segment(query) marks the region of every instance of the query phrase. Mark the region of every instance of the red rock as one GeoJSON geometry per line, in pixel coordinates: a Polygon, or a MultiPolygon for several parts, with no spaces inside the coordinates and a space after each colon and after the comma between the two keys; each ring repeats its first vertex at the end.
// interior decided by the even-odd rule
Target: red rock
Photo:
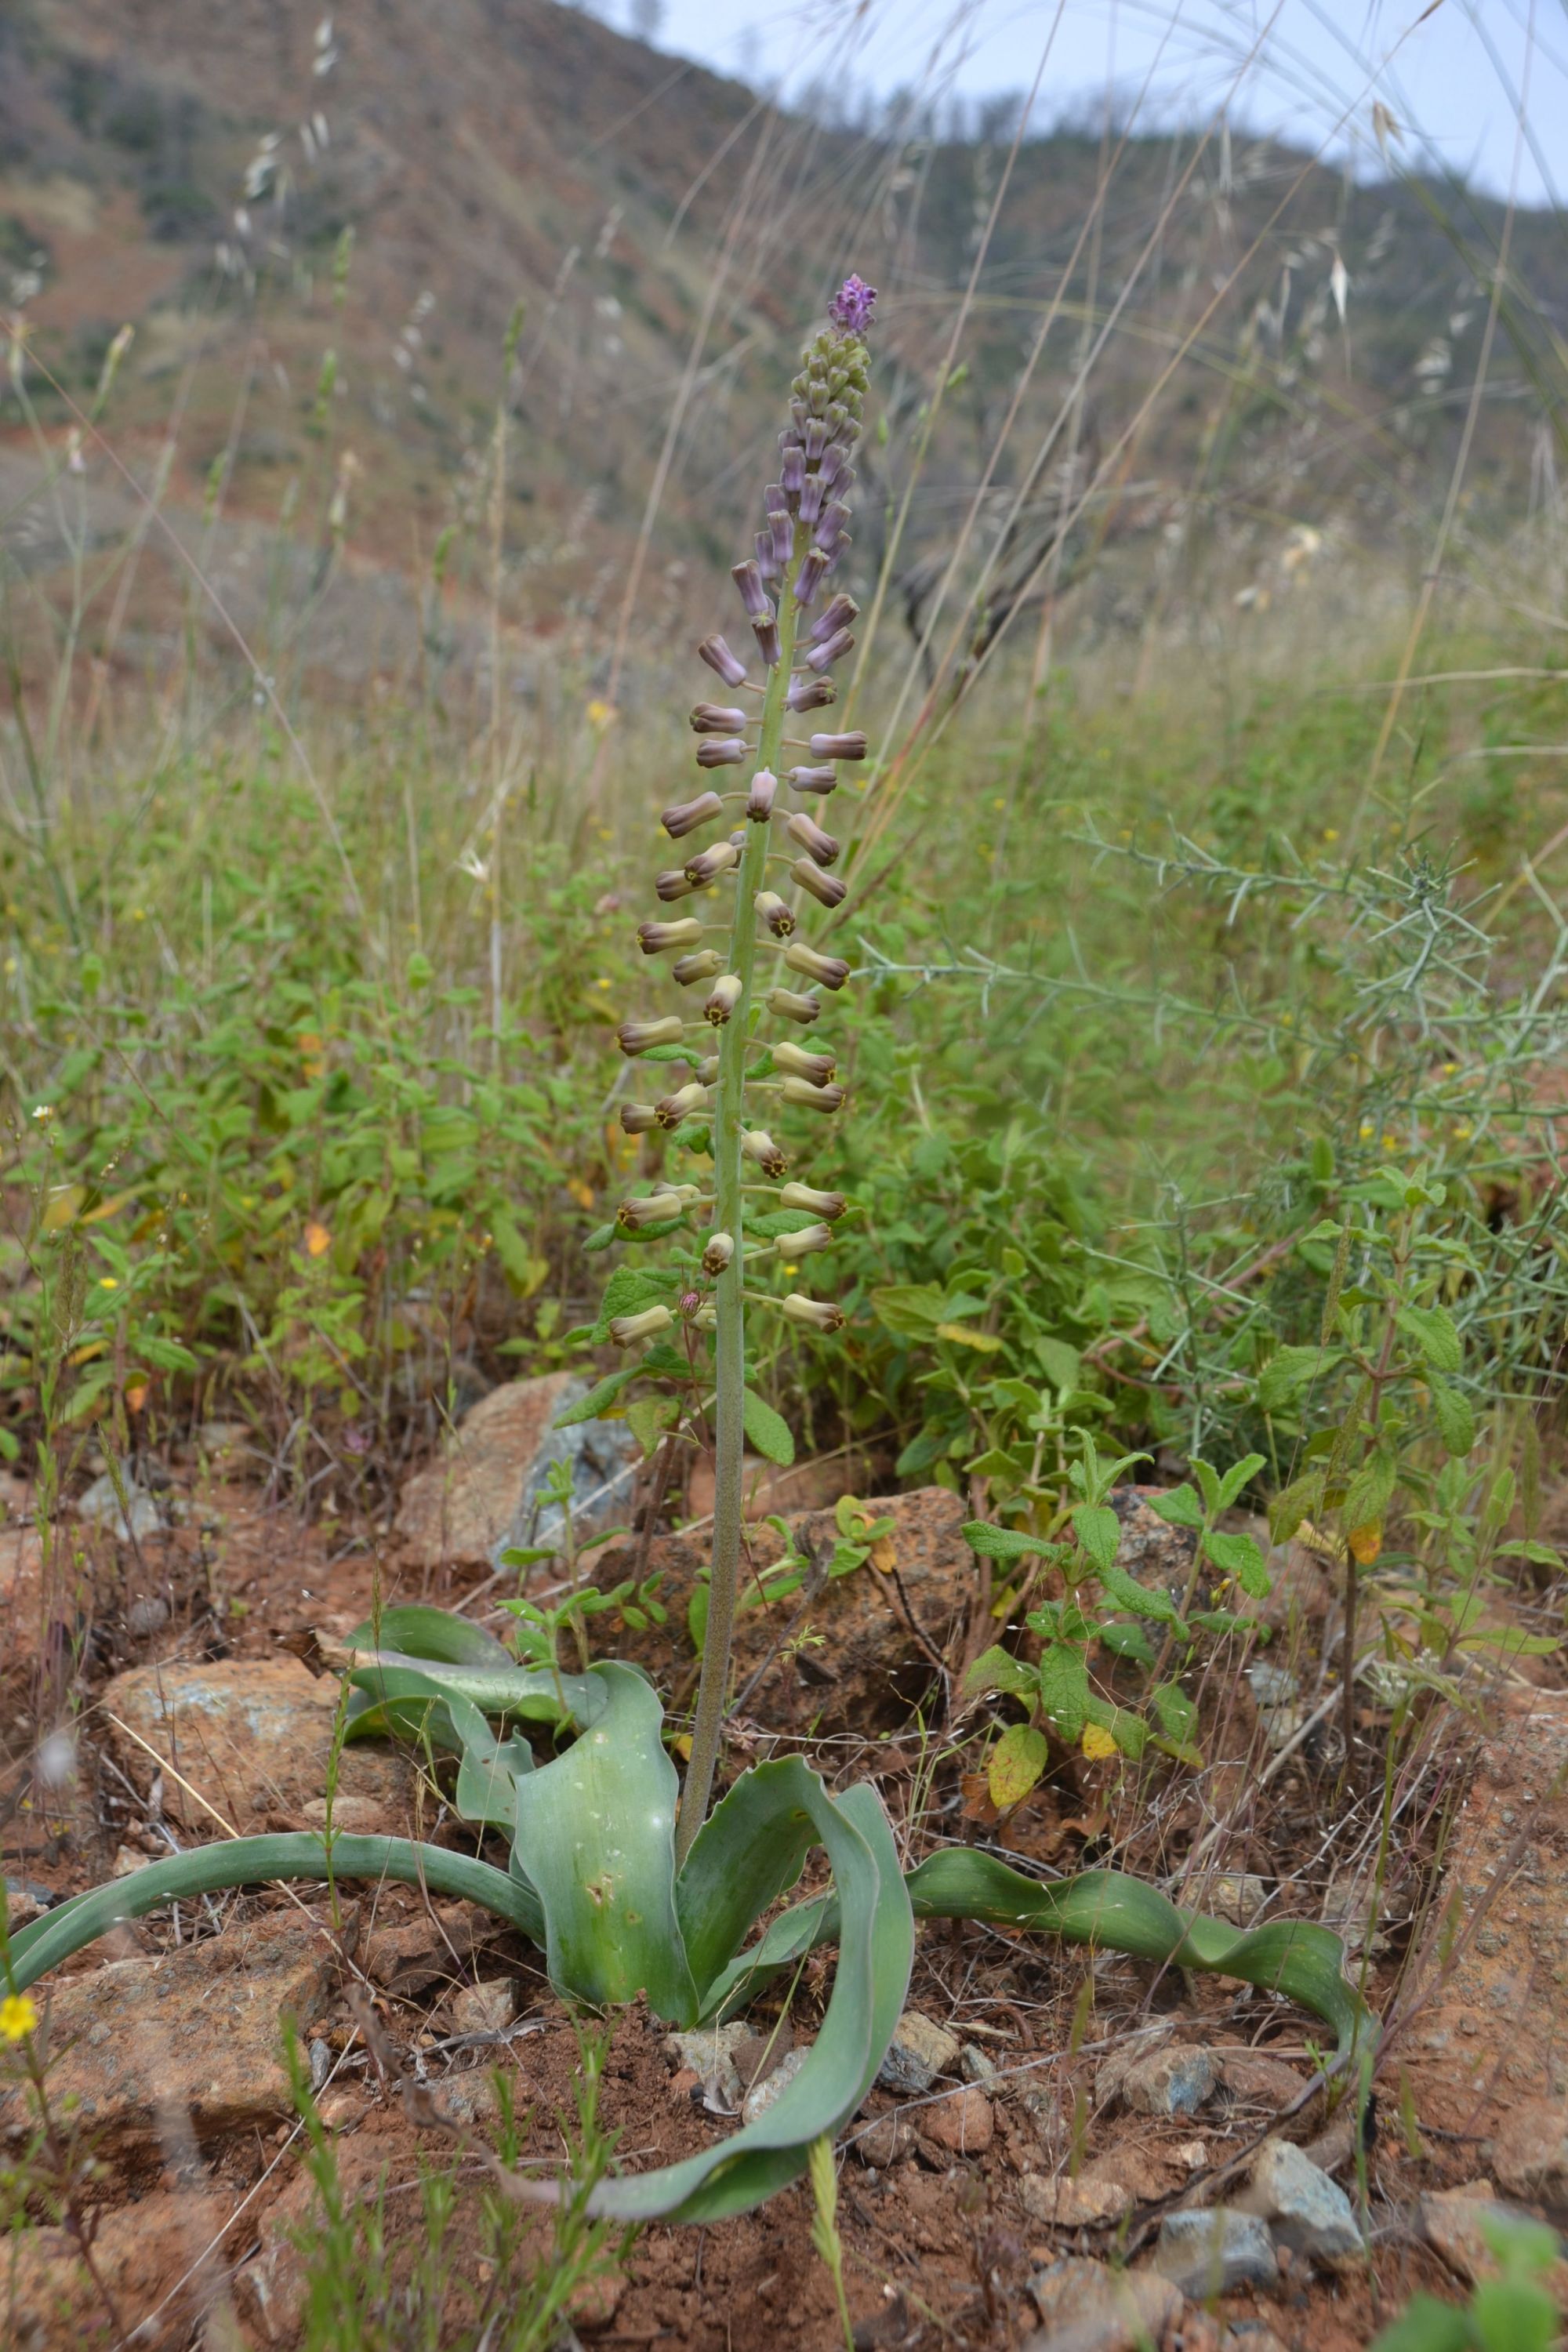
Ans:
{"type": "Polygon", "coordinates": [[[917,2111],[915,2119],[921,2138],[930,2147],[956,2155],[976,2155],[990,2147],[995,2130],[994,2111],[988,2098],[975,2086],[968,2086],[951,2096],[941,2098],[917,2111]]]}

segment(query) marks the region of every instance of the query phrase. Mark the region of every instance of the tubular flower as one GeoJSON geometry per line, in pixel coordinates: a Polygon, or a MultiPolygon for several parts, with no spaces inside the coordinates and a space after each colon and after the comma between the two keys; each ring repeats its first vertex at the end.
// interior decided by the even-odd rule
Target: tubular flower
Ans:
{"type": "Polygon", "coordinates": [[[717,673],[725,684],[732,688],[741,687],[748,683],[745,667],[731,651],[721,635],[714,635],[703,640],[697,648],[700,657],[717,673]]]}
{"type": "Polygon", "coordinates": [[[687,917],[667,922],[648,921],[638,925],[637,936],[639,946],[645,954],[657,954],[673,948],[687,948],[696,945],[700,940],[703,926],[696,917],[687,917]]]}
{"type": "Polygon", "coordinates": [[[729,1023],[743,993],[743,982],[735,974],[724,974],[717,980],[704,1005],[705,1018],[715,1026],[722,1026],[729,1023]]]}
{"type": "Polygon", "coordinates": [[[662,829],[672,838],[679,838],[704,824],[722,815],[723,804],[718,793],[709,791],[686,803],[673,804],[663,811],[660,819],[662,829]]]}
{"type": "Polygon", "coordinates": [[[837,1084],[816,1086],[805,1077],[787,1076],[782,1080],[780,1090],[783,1099],[788,1104],[826,1113],[834,1112],[840,1108],[846,1097],[846,1088],[837,1084]]]}
{"type": "Polygon", "coordinates": [[[723,1273],[732,1261],[734,1254],[733,1238],[727,1233],[714,1232],[710,1236],[702,1255],[701,1265],[704,1273],[713,1278],[723,1273]]]}
{"type": "Polygon", "coordinates": [[[674,1318],[667,1306],[657,1304],[639,1311],[613,1318],[608,1324],[609,1336],[616,1345],[624,1348],[663,1332],[671,1327],[674,1318]]]}
{"type": "Polygon", "coordinates": [[[743,1130],[741,1139],[742,1154],[761,1166],[764,1173],[772,1178],[781,1178],[787,1171],[788,1159],[765,1130],[743,1130]]]}
{"type": "Polygon", "coordinates": [[[816,1022],[822,1011],[819,998],[775,986],[765,999],[766,1008],[777,1016],[806,1025],[816,1022]]]}
{"type": "Polygon", "coordinates": [[[843,1328],[846,1318],[842,1309],[835,1303],[816,1300],[799,1293],[791,1293],[782,1300],[782,1311],[788,1320],[831,1335],[843,1328]]]}
{"type": "Polygon", "coordinates": [[[828,908],[837,908],[847,895],[847,886],[841,877],[824,872],[809,857],[795,860],[791,868],[791,879],[828,908]]]}
{"type": "Polygon", "coordinates": [[[838,1192],[818,1190],[793,1181],[783,1187],[778,1198],[781,1207],[808,1212],[830,1223],[843,1216],[847,1207],[846,1197],[838,1192]]]}
{"type": "Polygon", "coordinates": [[[794,940],[784,951],[784,961],[789,969],[834,992],[842,988],[849,977],[849,966],[843,959],[821,954],[801,941],[794,940]]]}
{"type": "Polygon", "coordinates": [[[841,844],[823,829],[805,811],[796,811],[790,815],[786,827],[789,837],[820,866],[831,866],[840,856],[841,844]]]}
{"type": "Polygon", "coordinates": [[[660,1045],[679,1044],[685,1025],[677,1013],[645,1021],[626,1021],[617,1031],[617,1040],[623,1052],[629,1056],[635,1056],[660,1045]]]}
{"type": "Polygon", "coordinates": [[[622,1202],[617,1212],[616,1223],[626,1232],[636,1233],[654,1224],[668,1222],[681,1215],[684,1205],[679,1193],[667,1190],[622,1202]]]}
{"type": "Polygon", "coordinates": [[[825,1085],[832,1079],[836,1068],[835,1057],[829,1053],[812,1053],[788,1040],[777,1042],[771,1049],[775,1067],[784,1072],[805,1078],[815,1085],[825,1085]]]}
{"type": "Polygon", "coordinates": [[[826,1223],[819,1223],[779,1237],[774,1245],[776,1255],[794,1261],[832,1246],[835,1237],[826,1223]]]}
{"type": "Polygon", "coordinates": [[[699,1114],[708,1107],[708,1088],[693,1080],[662,1098],[655,1108],[658,1124],[665,1129],[674,1130],[689,1118],[699,1114]]]}
{"type": "Polygon", "coordinates": [[[722,969],[722,958],[713,949],[703,949],[678,959],[671,967],[671,975],[680,986],[686,986],[713,979],[722,969]]]}
{"type": "Polygon", "coordinates": [[[790,937],[795,929],[795,917],[786,902],[774,892],[763,890],[758,893],[753,903],[757,917],[774,938],[784,939],[790,937]]]}

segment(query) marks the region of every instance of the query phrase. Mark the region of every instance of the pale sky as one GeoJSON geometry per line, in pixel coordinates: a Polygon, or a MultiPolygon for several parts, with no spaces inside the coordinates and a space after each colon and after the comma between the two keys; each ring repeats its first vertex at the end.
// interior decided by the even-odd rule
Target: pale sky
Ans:
{"type": "MultiPolygon", "coordinates": [[[[824,73],[869,85],[877,92],[924,81],[934,56],[935,76],[974,96],[1030,86],[1049,41],[1035,118],[1044,128],[1066,110],[1080,117],[1103,100],[1109,76],[1124,95],[1149,86],[1141,118],[1152,128],[1206,118],[1230,89],[1237,129],[1276,131],[1300,145],[1357,150],[1375,168],[1372,105],[1378,99],[1405,131],[1405,156],[1418,166],[1456,168],[1500,195],[1516,183],[1521,202],[1541,205],[1568,196],[1568,0],[1440,0],[1422,22],[1426,0],[806,0],[764,7],[759,0],[667,0],[658,46],[751,80],[783,73],[788,86],[824,73]],[[1528,139],[1519,138],[1519,95],[1525,94],[1528,139]]],[[[598,0],[597,13],[626,30],[637,0],[598,0]]]]}

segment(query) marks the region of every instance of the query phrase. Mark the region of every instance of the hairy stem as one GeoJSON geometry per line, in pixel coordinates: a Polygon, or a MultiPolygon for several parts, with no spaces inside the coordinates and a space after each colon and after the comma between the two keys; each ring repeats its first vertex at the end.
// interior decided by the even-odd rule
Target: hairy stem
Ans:
{"type": "MultiPolygon", "coordinates": [[[[714,1228],[733,1237],[734,1255],[716,1283],[715,1493],[710,1598],[691,1750],[676,1832],[677,1864],[682,1863],[709,1810],[726,1706],[742,1538],[745,1362],[742,1133],[745,1124],[745,1067],[757,944],[754,898],[764,884],[772,826],[751,824],[737,883],[729,969],[742,982],[742,993],[721,1034],[712,1131],[715,1173],[714,1228]]],[[[796,619],[791,589],[794,563],[779,585],[780,659],[768,677],[755,765],[778,772],[796,619]]]]}
{"type": "MultiPolygon", "coordinates": [[[[242,1838],[176,1854],[70,1900],[10,1937],[7,1990],[22,1992],[51,1969],[119,1923],[197,1894],[264,1882],[328,1879],[327,1846],[321,1833],[306,1831],[242,1838]]],[[[341,1835],[331,1840],[331,1870],[332,1877],[399,1881],[477,1903],[542,1943],[544,1924],[536,1895],[500,1870],[468,1855],[399,1838],[341,1835]]]]}

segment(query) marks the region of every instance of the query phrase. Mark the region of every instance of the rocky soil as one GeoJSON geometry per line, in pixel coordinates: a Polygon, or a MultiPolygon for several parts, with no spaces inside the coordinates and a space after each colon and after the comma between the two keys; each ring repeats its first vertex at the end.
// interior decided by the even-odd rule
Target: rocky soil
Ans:
{"type": "MultiPolygon", "coordinates": [[[[1483,2225],[1500,2208],[1568,2221],[1568,1696],[1506,1676],[1404,1763],[1394,1797],[1400,1865],[1373,1872],[1380,1790],[1333,1800],[1340,1763],[1309,1721],[1333,1605],[1331,1582],[1305,1553],[1279,1556],[1268,1680],[1205,1691],[1206,1772],[1131,1805],[1116,1768],[1069,1758],[1005,1821],[966,1769],[957,1684],[989,1630],[958,1499],[936,1488],[875,1501],[893,1528],[853,1575],[827,1578],[837,1529],[830,1465],[786,1518],[805,1579],[782,1606],[748,1611],[737,1662],[736,1759],[804,1746],[828,1773],[874,1777],[910,1851],[968,1837],[1054,1871],[1114,1859],[1231,1916],[1327,1916],[1346,1932],[1385,2024],[1374,2109],[1359,2162],[1348,2116],[1314,2094],[1310,2021],[1251,1990],[954,1924],[923,1928],[907,2011],[879,2084],[844,2140],[839,2209],[858,2346],[1030,2347],[1030,2352],[1350,2352],[1421,2287],[1454,2297],[1489,2264],[1483,2225]]],[[[0,2265],[0,2343],[291,2347],[302,2339],[316,2192],[283,2035],[314,2092],[348,2200],[383,2200],[390,2242],[418,2244],[421,2168],[455,2168],[454,2273],[483,2293],[485,2154],[501,2137],[497,2069],[521,2117],[521,2156],[553,2164],[583,2063],[576,2030],[543,1981],[538,1955],[470,1906],[357,1886],[218,1895],[116,1931],[42,1987],[51,2146],[40,2150],[37,2098],[15,2064],[0,2076],[0,2165],[70,2184],[64,2200],[36,2195],[0,2265]]],[[[10,1481],[0,1542],[0,1656],[7,1680],[5,1864],[13,1923],[116,1871],[228,1832],[321,1824],[338,1685],[321,1661],[371,1602],[425,1595],[485,1616],[498,1596],[496,1549],[529,1507],[553,1400],[501,1393],[405,1494],[398,1530],[349,1543],[269,1512],[234,1434],[208,1438],[125,1500],[37,1528],[26,1486],[10,1481]]],[[[571,2322],[581,2345],[834,2347],[842,2340],[804,2188],[739,2221],[642,2236],[621,2271],[584,2291],[571,2322]]],[[[731,2029],[670,2037],[639,2010],[616,2022],[606,2062],[603,2116],[631,2168],[695,2151],[776,2091],[815,2032],[828,1987],[826,1965],[731,2029]]],[[[441,1790],[406,1754],[366,1746],[345,1755],[333,1802],[343,1828],[451,1835],[441,1790]]],[[[669,1622],[620,1639],[677,1697],[691,1679],[684,1607],[704,1553],[701,1528],[655,1536],[639,1572],[661,1571],[669,1622]]],[[[1120,1499],[1126,1561],[1144,1578],[1185,1576],[1181,1542],[1131,1490],[1120,1499]]],[[[753,1523],[758,1573],[783,1552],[779,1530],[753,1523]]],[[[630,1538],[596,1561],[602,1584],[630,1571],[630,1538]]]]}

